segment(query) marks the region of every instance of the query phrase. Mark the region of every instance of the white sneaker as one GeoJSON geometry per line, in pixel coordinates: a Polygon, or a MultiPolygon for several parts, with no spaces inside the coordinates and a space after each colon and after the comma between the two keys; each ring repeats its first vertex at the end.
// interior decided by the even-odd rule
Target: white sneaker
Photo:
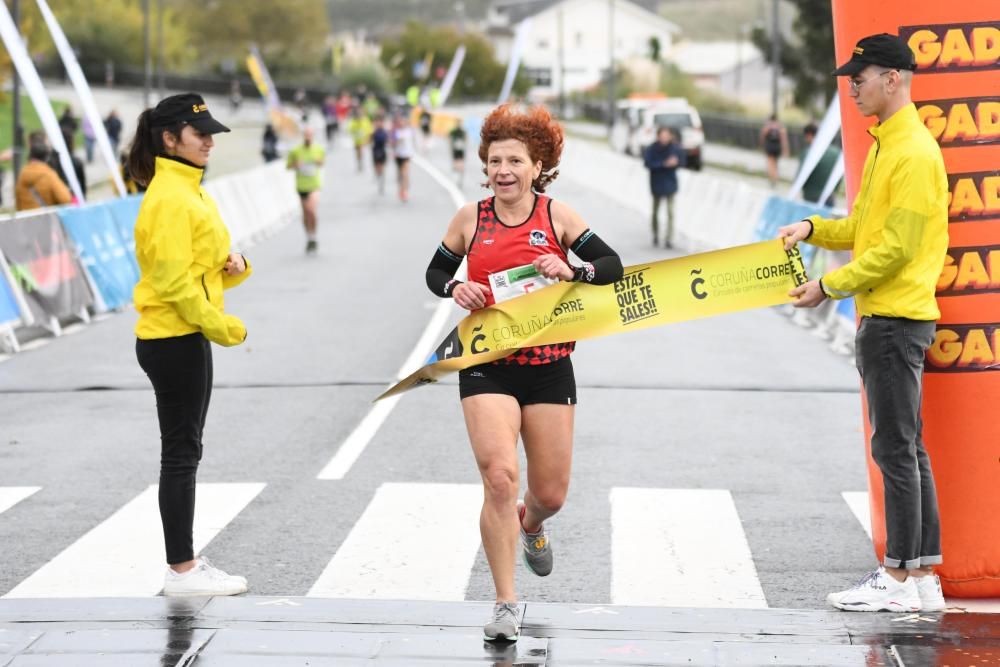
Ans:
{"type": "Polygon", "coordinates": [[[899,582],[885,571],[884,567],[880,567],[867,575],[852,588],[844,591],[829,594],[826,599],[833,607],[847,611],[865,611],[916,612],[922,609],[921,600],[913,577],[909,577],[903,582],[899,582]]]}
{"type": "Polygon", "coordinates": [[[248,583],[245,577],[231,575],[211,565],[207,558],[201,557],[193,569],[183,573],[177,573],[168,566],[162,595],[174,597],[237,595],[248,591],[248,583]]]}
{"type": "Polygon", "coordinates": [[[919,577],[911,577],[914,579],[922,606],[922,611],[932,612],[945,610],[946,604],[938,576],[933,574],[928,575],[919,577]]]}

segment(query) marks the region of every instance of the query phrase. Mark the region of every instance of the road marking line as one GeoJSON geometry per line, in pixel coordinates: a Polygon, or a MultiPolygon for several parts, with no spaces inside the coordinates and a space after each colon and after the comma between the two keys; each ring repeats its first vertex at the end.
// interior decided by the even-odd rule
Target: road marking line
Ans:
{"type": "Polygon", "coordinates": [[[741,608],[767,608],[767,604],[734,501],[728,490],[613,488],[610,493],[612,529],[612,572],[611,599],[615,605],[741,608]]]}
{"type": "MultiPolygon", "coordinates": [[[[152,485],[24,580],[4,597],[13,598],[136,597],[154,596],[161,590],[165,571],[164,556],[164,543],[158,507],[158,486],[152,485]]],[[[197,484],[197,501],[193,535],[195,552],[202,550],[266,485],[259,483],[197,484]]]]}
{"type": "Polygon", "coordinates": [[[4,512],[41,489],[41,487],[0,487],[0,515],[4,512]]]}
{"type": "MultiPolygon", "coordinates": [[[[397,395],[375,403],[365,416],[343,442],[333,457],[316,477],[322,480],[340,480],[346,476],[403,395],[397,395]]],[[[425,329],[397,374],[396,379],[387,386],[389,388],[421,367],[434,349],[455,306],[451,299],[442,299],[437,305],[425,329]]],[[[461,207],[464,201],[456,186],[424,158],[416,155],[411,160],[423,169],[447,191],[456,207],[461,207]]],[[[456,274],[456,279],[465,280],[465,259],[456,274]]]]}
{"type": "Polygon", "coordinates": [[[861,524],[871,541],[872,539],[872,531],[870,510],[869,495],[867,491],[861,492],[842,492],[842,496],[854,515],[861,524]]]}
{"type": "Polygon", "coordinates": [[[478,522],[483,496],[481,484],[386,483],[381,486],[345,540],[308,593],[311,597],[464,601],[470,577],[480,545],[478,522]]]}

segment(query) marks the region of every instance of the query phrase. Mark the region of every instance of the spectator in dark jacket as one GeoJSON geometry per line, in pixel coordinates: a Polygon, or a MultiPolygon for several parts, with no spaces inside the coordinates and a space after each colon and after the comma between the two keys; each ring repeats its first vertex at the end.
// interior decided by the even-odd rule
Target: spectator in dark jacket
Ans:
{"type": "Polygon", "coordinates": [[[279,158],[278,143],[278,137],[272,125],[269,122],[265,127],[264,133],[262,139],[262,148],[261,153],[265,161],[270,162],[279,158]]]}
{"type": "Polygon", "coordinates": [[[68,105],[64,110],[58,121],[60,129],[64,135],[75,135],[80,126],[79,120],[73,115],[73,109],[68,105]]]}
{"type": "MultiPolygon", "coordinates": [[[[63,137],[68,150],[75,175],[80,186],[81,192],[85,197],[87,193],[87,179],[83,161],[74,153],[74,135],[64,133],[63,137]]],[[[57,153],[53,151],[49,157],[49,164],[56,172],[65,185],[69,187],[69,180],[64,172],[61,162],[57,153]]]]}
{"type": "Polygon", "coordinates": [[[666,226],[664,240],[664,248],[671,248],[673,241],[673,199],[678,189],[677,168],[684,166],[685,154],[683,150],[674,139],[674,134],[670,128],[660,127],[657,131],[657,139],[645,149],[643,154],[645,165],[650,174],[650,186],[653,200],[652,205],[652,225],[653,245],[657,246],[659,242],[658,210],[662,201],[666,200],[666,226]]]}
{"type": "Polygon", "coordinates": [[[118,115],[116,110],[112,109],[104,121],[105,128],[112,146],[113,151],[117,154],[119,146],[122,129],[122,123],[118,115]]]}

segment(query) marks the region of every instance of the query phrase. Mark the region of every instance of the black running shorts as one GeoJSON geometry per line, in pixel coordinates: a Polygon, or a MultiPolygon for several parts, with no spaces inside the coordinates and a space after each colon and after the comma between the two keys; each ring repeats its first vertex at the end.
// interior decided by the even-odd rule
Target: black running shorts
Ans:
{"type": "Polygon", "coordinates": [[[484,394],[499,394],[513,396],[520,406],[535,404],[552,404],[575,405],[577,401],[575,378],[572,363],[568,356],[557,361],[540,365],[509,365],[483,364],[468,368],[459,372],[459,385],[461,398],[484,394]]]}

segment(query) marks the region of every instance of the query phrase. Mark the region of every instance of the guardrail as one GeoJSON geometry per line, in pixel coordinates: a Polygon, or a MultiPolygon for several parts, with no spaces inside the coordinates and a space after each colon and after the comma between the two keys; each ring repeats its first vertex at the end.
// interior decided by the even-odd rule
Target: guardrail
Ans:
{"type": "MultiPolygon", "coordinates": [[[[0,219],[0,345],[14,352],[19,351],[18,330],[28,326],[41,327],[56,337],[61,334],[63,323],[73,319],[88,323],[92,314],[122,310],[130,304],[133,288],[139,277],[133,232],[141,201],[141,194],[79,207],[69,206],[39,209],[0,219]]],[[[293,176],[280,161],[210,180],[205,184],[230,232],[234,247],[246,248],[262,240],[299,215],[300,205],[294,189],[293,176]]]]}

